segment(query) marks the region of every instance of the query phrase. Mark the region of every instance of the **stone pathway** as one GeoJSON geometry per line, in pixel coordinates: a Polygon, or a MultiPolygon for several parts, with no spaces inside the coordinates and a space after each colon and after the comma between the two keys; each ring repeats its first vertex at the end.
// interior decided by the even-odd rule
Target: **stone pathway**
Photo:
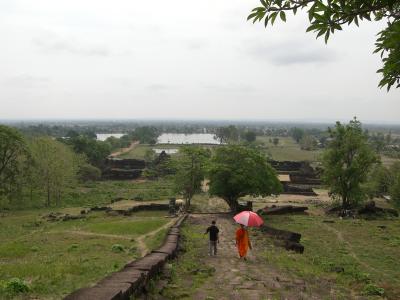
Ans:
{"type": "MultiPolygon", "coordinates": [[[[282,299],[334,299],[325,296],[330,292],[322,286],[323,291],[318,291],[319,288],[311,287],[302,279],[295,278],[290,274],[278,270],[272,265],[261,255],[262,247],[256,243],[259,239],[250,236],[254,250],[250,250],[247,261],[240,260],[238,256],[235,244],[235,230],[238,228],[229,215],[198,214],[200,215],[191,215],[186,222],[189,224],[201,225],[205,228],[215,219],[220,230],[220,242],[218,246],[218,255],[214,256],[202,255],[200,265],[206,268],[214,268],[215,272],[200,286],[194,289],[190,294],[186,294],[176,297],[180,299],[210,300],[213,299],[223,300],[282,299]]],[[[168,284],[158,287],[148,296],[142,299],[173,299],[164,296],[162,290],[164,288],[168,288],[168,284]]],[[[200,251],[208,252],[207,238],[205,236],[205,242],[200,251]]]]}

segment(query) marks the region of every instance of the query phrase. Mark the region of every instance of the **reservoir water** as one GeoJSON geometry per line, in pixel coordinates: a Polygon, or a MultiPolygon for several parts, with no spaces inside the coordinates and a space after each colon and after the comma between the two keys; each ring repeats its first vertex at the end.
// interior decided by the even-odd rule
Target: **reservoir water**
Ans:
{"type": "Polygon", "coordinates": [[[96,136],[97,136],[97,140],[101,141],[105,141],[107,138],[112,137],[120,138],[125,134],[121,133],[97,133],[96,136]]]}
{"type": "Polygon", "coordinates": [[[220,144],[220,142],[216,139],[214,134],[188,134],[168,133],[164,133],[159,136],[157,140],[157,144],[220,144]]]}

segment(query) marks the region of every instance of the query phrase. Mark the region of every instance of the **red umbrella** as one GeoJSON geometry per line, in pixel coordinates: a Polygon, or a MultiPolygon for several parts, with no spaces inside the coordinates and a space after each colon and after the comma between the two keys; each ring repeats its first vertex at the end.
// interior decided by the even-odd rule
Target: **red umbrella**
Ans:
{"type": "Polygon", "coordinates": [[[243,225],[253,227],[257,227],[261,226],[264,222],[263,220],[258,214],[251,211],[243,211],[233,217],[236,222],[243,225]]]}

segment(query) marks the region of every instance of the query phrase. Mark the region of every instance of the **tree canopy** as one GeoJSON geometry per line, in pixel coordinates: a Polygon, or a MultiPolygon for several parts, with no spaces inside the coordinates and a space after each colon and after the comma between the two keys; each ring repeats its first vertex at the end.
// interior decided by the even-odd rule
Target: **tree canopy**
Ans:
{"type": "Polygon", "coordinates": [[[361,124],[355,117],[349,124],[344,125],[337,121],[335,128],[329,129],[331,140],[323,155],[322,163],[324,168],[323,177],[324,182],[329,186],[331,197],[340,199],[342,203],[342,207],[346,209],[351,207],[362,201],[366,196],[365,190],[362,189],[362,183],[366,182],[370,170],[374,163],[378,162],[378,157],[368,143],[368,137],[362,130],[361,124]]]}
{"type": "Polygon", "coordinates": [[[273,194],[278,194],[282,191],[282,187],[278,179],[275,171],[269,164],[265,156],[257,150],[242,146],[234,145],[218,147],[210,162],[209,175],[209,190],[210,194],[218,196],[224,199],[227,203],[232,211],[237,211],[239,206],[238,201],[239,198],[247,195],[256,196],[265,196],[273,194]]]}
{"type": "Polygon", "coordinates": [[[20,161],[21,155],[26,154],[26,143],[24,138],[20,132],[16,129],[6,126],[0,124],[0,194],[7,194],[12,191],[9,190],[12,182],[15,181],[16,177],[20,171],[20,161]]]}
{"type": "Polygon", "coordinates": [[[286,22],[287,16],[287,12],[291,12],[295,15],[298,10],[307,10],[310,25],[306,31],[312,31],[316,33],[317,37],[324,36],[326,44],[331,34],[338,30],[342,30],[344,24],[349,25],[353,23],[358,26],[360,21],[365,20],[372,21],[378,21],[382,20],[386,21],[386,28],[379,33],[375,45],[375,53],[380,53],[382,58],[383,66],[377,72],[381,73],[382,77],[378,87],[387,87],[388,91],[393,85],[400,88],[400,0],[394,0],[317,0],[260,0],[262,5],[253,9],[248,18],[253,20],[253,22],[264,20],[264,26],[273,25],[278,16],[284,22],[286,22]]]}
{"type": "Polygon", "coordinates": [[[186,201],[186,206],[189,207],[191,200],[195,193],[199,192],[201,189],[201,184],[205,176],[206,170],[206,165],[207,161],[211,155],[210,151],[201,147],[195,146],[185,146],[180,148],[179,153],[179,158],[177,161],[177,170],[175,176],[175,190],[183,195],[186,201]]]}

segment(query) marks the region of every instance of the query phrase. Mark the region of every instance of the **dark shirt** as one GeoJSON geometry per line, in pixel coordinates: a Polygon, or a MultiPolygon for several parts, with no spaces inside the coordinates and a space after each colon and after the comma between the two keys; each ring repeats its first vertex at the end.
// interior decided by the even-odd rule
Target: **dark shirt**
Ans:
{"type": "Polygon", "coordinates": [[[213,225],[209,227],[208,227],[206,231],[207,234],[209,231],[209,235],[210,241],[216,241],[218,240],[218,236],[219,230],[217,226],[213,225]]]}

